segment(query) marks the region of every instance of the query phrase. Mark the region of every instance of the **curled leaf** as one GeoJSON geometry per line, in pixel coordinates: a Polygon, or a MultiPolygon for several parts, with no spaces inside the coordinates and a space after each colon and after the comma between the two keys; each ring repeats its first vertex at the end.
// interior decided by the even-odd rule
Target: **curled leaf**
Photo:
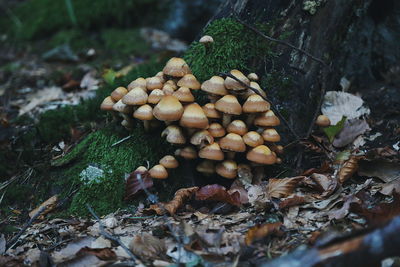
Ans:
{"type": "Polygon", "coordinates": [[[227,203],[236,206],[240,206],[241,204],[240,193],[236,191],[230,194],[226,189],[226,188],[222,186],[217,184],[212,184],[214,185],[208,185],[201,188],[196,192],[196,199],[198,200],[202,200],[217,201],[227,203]]]}
{"type": "Polygon", "coordinates": [[[44,210],[38,218],[39,219],[41,220],[44,219],[44,215],[48,214],[50,212],[55,208],[56,208],[58,200],[58,196],[56,194],[41,204],[29,213],[29,217],[31,218],[43,207],[45,207],[44,210]]]}
{"type": "Polygon", "coordinates": [[[88,254],[93,255],[102,260],[112,260],[117,258],[117,256],[115,252],[110,248],[91,248],[86,246],[82,248],[75,254],[78,256],[83,256],[88,254]]]}
{"type": "Polygon", "coordinates": [[[267,197],[270,198],[281,198],[286,197],[293,193],[294,190],[296,186],[299,182],[305,178],[304,176],[299,176],[295,177],[279,179],[275,179],[273,178],[269,179],[269,182],[266,187],[267,197]]]}
{"type": "Polygon", "coordinates": [[[135,171],[131,173],[126,181],[125,188],[125,195],[124,199],[127,200],[133,199],[136,194],[145,189],[149,188],[153,186],[153,181],[149,174],[149,172],[145,171],[146,172],[140,171],[135,171]]]}
{"type": "Polygon", "coordinates": [[[129,244],[129,248],[133,253],[141,258],[154,259],[162,259],[165,254],[167,250],[164,240],[158,238],[148,233],[142,233],[142,234],[134,236],[129,244]]]}
{"type": "Polygon", "coordinates": [[[338,175],[338,179],[340,183],[343,183],[353,176],[353,175],[357,170],[359,166],[358,161],[363,157],[359,156],[351,156],[349,160],[345,162],[341,169],[340,170],[338,175]]]}
{"type": "Polygon", "coordinates": [[[245,237],[245,241],[246,245],[250,245],[255,241],[262,239],[270,235],[274,234],[278,234],[279,235],[283,233],[279,230],[282,224],[281,222],[277,222],[275,223],[270,223],[261,225],[257,225],[253,227],[248,230],[245,237]]]}

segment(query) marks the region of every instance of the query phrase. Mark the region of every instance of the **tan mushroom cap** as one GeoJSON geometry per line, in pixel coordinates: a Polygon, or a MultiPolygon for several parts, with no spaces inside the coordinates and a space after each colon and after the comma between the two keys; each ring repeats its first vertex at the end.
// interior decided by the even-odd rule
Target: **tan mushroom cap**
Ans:
{"type": "Polygon", "coordinates": [[[161,78],[157,76],[155,76],[147,79],[146,87],[148,90],[161,89],[163,87],[163,83],[161,78]]]}
{"type": "Polygon", "coordinates": [[[147,103],[155,104],[159,103],[159,101],[163,98],[164,94],[165,93],[161,90],[159,89],[156,89],[152,90],[148,97],[147,101],[149,102],[147,103]]]}
{"type": "Polygon", "coordinates": [[[143,166],[139,166],[135,171],[142,172],[146,172],[149,170],[147,168],[143,166]]]}
{"type": "Polygon", "coordinates": [[[219,140],[219,144],[221,148],[221,149],[229,151],[238,152],[243,152],[246,150],[246,146],[241,136],[237,134],[233,133],[230,133],[226,135],[226,136],[219,140]]]}
{"type": "Polygon", "coordinates": [[[144,92],[141,88],[137,87],[130,91],[122,98],[122,102],[125,104],[130,105],[143,105],[147,103],[148,96],[146,92],[144,92]]]}
{"type": "Polygon", "coordinates": [[[111,94],[112,99],[115,101],[119,101],[124,96],[128,93],[128,90],[124,87],[117,87],[111,94]]]}
{"type": "Polygon", "coordinates": [[[182,77],[187,74],[189,74],[192,72],[191,71],[189,67],[185,61],[181,58],[173,57],[167,62],[165,68],[164,66],[163,72],[166,76],[167,75],[175,77],[182,77]]]}
{"type": "Polygon", "coordinates": [[[254,148],[247,153],[246,158],[250,161],[260,164],[264,164],[268,165],[273,164],[276,162],[276,157],[273,153],[268,147],[264,145],[261,145],[254,148]]]}
{"type": "Polygon", "coordinates": [[[242,108],[236,97],[233,95],[226,95],[220,99],[215,103],[215,107],[217,110],[227,114],[236,115],[240,115],[242,112],[242,108]]]}
{"type": "Polygon", "coordinates": [[[211,160],[203,160],[203,161],[199,163],[196,167],[196,170],[199,172],[204,174],[205,175],[211,175],[215,173],[215,162],[211,160]]]}
{"type": "Polygon", "coordinates": [[[199,104],[195,103],[193,103],[186,106],[185,106],[183,114],[180,120],[180,124],[182,127],[191,128],[202,129],[206,129],[209,125],[208,119],[204,113],[203,109],[201,108],[199,104]]]}
{"type": "Polygon", "coordinates": [[[259,79],[258,75],[255,73],[249,73],[247,76],[248,79],[252,81],[258,81],[259,79]]]}
{"type": "MultiPolygon", "coordinates": [[[[258,93],[260,95],[264,97],[268,96],[267,95],[265,91],[261,88],[257,82],[252,81],[251,83],[250,81],[250,87],[254,88],[258,93]]],[[[250,89],[247,89],[246,94],[244,96],[245,100],[246,99],[251,95],[257,94],[257,93],[250,89]]]]}
{"type": "Polygon", "coordinates": [[[173,95],[173,94],[175,91],[172,86],[171,86],[167,84],[166,83],[163,87],[162,92],[163,90],[164,95],[173,95]]]}
{"type": "Polygon", "coordinates": [[[220,95],[223,96],[228,94],[228,92],[225,87],[224,84],[224,80],[222,77],[216,76],[212,76],[210,79],[205,81],[201,86],[201,90],[202,90],[208,93],[216,95],[220,95]]]}
{"type": "Polygon", "coordinates": [[[144,121],[151,120],[154,118],[153,113],[152,114],[153,109],[150,105],[146,104],[141,106],[136,110],[134,112],[133,117],[134,117],[140,120],[144,121]]]}
{"type": "Polygon", "coordinates": [[[251,147],[255,147],[264,144],[264,140],[262,136],[258,133],[255,131],[250,131],[243,136],[243,140],[245,144],[251,147]]]}
{"type": "Polygon", "coordinates": [[[212,103],[206,103],[202,108],[207,117],[213,119],[218,119],[222,117],[221,113],[217,110],[216,109],[214,104],[212,103]]]}
{"type": "Polygon", "coordinates": [[[184,110],[182,105],[176,97],[172,96],[164,96],[160,101],[154,108],[153,110],[153,114],[158,120],[165,121],[175,121],[179,120],[182,116],[184,110]]]}
{"type": "Polygon", "coordinates": [[[133,125],[132,121],[124,119],[124,120],[121,121],[121,125],[126,128],[129,129],[131,129],[133,125]]]}
{"type": "Polygon", "coordinates": [[[329,117],[328,117],[325,115],[319,115],[316,120],[315,124],[322,127],[326,127],[331,125],[331,121],[330,121],[329,117]]]}
{"type": "Polygon", "coordinates": [[[170,169],[177,168],[179,166],[179,162],[171,155],[167,155],[160,159],[159,163],[166,168],[170,169]]]}
{"type": "Polygon", "coordinates": [[[180,87],[179,89],[175,91],[172,95],[174,96],[181,102],[189,103],[194,102],[194,97],[189,88],[185,87],[180,87]]]}
{"type": "Polygon", "coordinates": [[[233,179],[237,177],[237,171],[238,167],[235,161],[231,160],[226,160],[216,165],[216,172],[221,176],[229,179],[233,179]]]}
{"type": "Polygon", "coordinates": [[[185,87],[189,88],[193,90],[197,90],[200,89],[201,85],[200,83],[193,74],[187,74],[181,78],[178,82],[177,85],[180,87],[185,87]]]}
{"type": "Polygon", "coordinates": [[[219,161],[224,159],[224,153],[222,152],[218,143],[213,143],[207,146],[206,146],[199,151],[199,157],[201,158],[219,161]]]}
{"type": "Polygon", "coordinates": [[[166,179],[168,177],[168,173],[164,166],[163,166],[159,164],[151,168],[149,171],[150,176],[155,179],[166,179]]]}
{"type": "Polygon", "coordinates": [[[205,44],[209,44],[214,42],[213,38],[212,37],[208,35],[205,35],[201,37],[199,41],[200,43],[205,44]]]}
{"type": "Polygon", "coordinates": [[[100,106],[100,109],[103,110],[108,111],[112,111],[113,109],[113,105],[114,107],[115,102],[112,98],[111,96],[107,96],[103,101],[100,106]]]}
{"type": "Polygon", "coordinates": [[[270,142],[279,142],[281,138],[280,137],[280,136],[276,130],[272,128],[268,128],[270,129],[265,129],[262,134],[262,138],[263,137],[265,141],[270,142]]]}
{"type": "Polygon", "coordinates": [[[228,133],[234,133],[239,135],[242,136],[248,132],[248,129],[246,124],[241,120],[234,120],[228,125],[227,130],[228,133]]]}
{"type": "Polygon", "coordinates": [[[132,89],[137,87],[141,88],[145,91],[147,90],[146,85],[146,79],[142,78],[144,77],[140,77],[134,80],[129,84],[127,88],[129,92],[131,89],[132,91],[132,89]]]}
{"type": "Polygon", "coordinates": [[[168,142],[172,144],[184,144],[186,143],[186,139],[181,128],[178,126],[174,125],[170,125],[166,128],[165,128],[161,134],[161,138],[166,136],[167,143],[168,142]]]}
{"type": "Polygon", "coordinates": [[[266,112],[267,111],[270,109],[270,103],[269,103],[266,101],[260,96],[256,94],[253,94],[248,97],[246,101],[243,105],[243,112],[248,113],[266,112]]]}
{"type": "Polygon", "coordinates": [[[113,110],[118,112],[126,114],[130,114],[132,111],[132,106],[127,105],[122,102],[122,100],[120,100],[113,105],[113,110]]]}
{"type": "MultiPolygon", "coordinates": [[[[227,89],[229,90],[238,91],[245,90],[246,88],[247,87],[243,85],[237,81],[229,77],[226,77],[224,84],[227,89]]],[[[231,70],[230,73],[232,75],[241,81],[248,86],[250,85],[250,81],[243,73],[238,70],[234,69],[235,70],[231,70]]]]}
{"type": "Polygon", "coordinates": [[[155,77],[159,77],[162,83],[165,83],[164,74],[161,70],[160,72],[158,72],[155,76],[155,77]]]}
{"type": "Polygon", "coordinates": [[[209,131],[212,136],[216,138],[220,137],[225,136],[226,133],[225,128],[223,128],[221,124],[217,123],[212,123],[207,130],[209,131]]]}
{"type": "Polygon", "coordinates": [[[272,110],[270,110],[261,114],[254,120],[254,124],[257,126],[263,127],[272,126],[277,126],[280,124],[280,120],[279,119],[274,113],[272,110]]]}
{"type": "Polygon", "coordinates": [[[195,148],[191,146],[187,146],[182,149],[177,149],[174,154],[183,157],[185,159],[190,160],[195,159],[199,156],[197,156],[197,152],[195,148]]]}
{"type": "Polygon", "coordinates": [[[206,144],[206,145],[210,144],[214,142],[214,139],[210,132],[206,130],[202,130],[193,134],[193,135],[190,140],[190,143],[194,145],[199,145],[206,144]]]}
{"type": "Polygon", "coordinates": [[[171,86],[175,91],[178,87],[175,81],[173,80],[169,80],[164,83],[170,86],[171,86]]]}

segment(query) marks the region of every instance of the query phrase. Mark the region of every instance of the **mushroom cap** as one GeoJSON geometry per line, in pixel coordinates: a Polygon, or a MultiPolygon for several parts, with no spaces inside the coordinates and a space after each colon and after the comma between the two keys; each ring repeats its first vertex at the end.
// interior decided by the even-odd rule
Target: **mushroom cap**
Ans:
{"type": "Polygon", "coordinates": [[[266,165],[274,164],[276,161],[276,157],[273,153],[268,147],[264,145],[260,145],[252,149],[247,153],[246,158],[250,161],[260,164],[268,164],[266,165]]]}
{"type": "Polygon", "coordinates": [[[112,99],[115,101],[120,101],[118,100],[122,99],[122,97],[128,93],[128,90],[124,87],[117,87],[111,94],[112,99]]]}
{"type": "Polygon", "coordinates": [[[206,175],[213,175],[211,174],[215,173],[215,162],[214,162],[210,160],[203,160],[203,161],[199,163],[196,167],[196,169],[197,171],[206,175]]]}
{"type": "Polygon", "coordinates": [[[132,106],[127,105],[122,102],[122,99],[120,100],[113,105],[113,110],[118,112],[128,114],[132,112],[132,106]]]}
{"type": "Polygon", "coordinates": [[[224,159],[224,153],[222,152],[218,143],[213,143],[207,146],[206,146],[199,151],[199,157],[201,158],[219,161],[224,159]]]}
{"type": "Polygon", "coordinates": [[[163,83],[161,78],[157,76],[155,76],[146,79],[147,83],[146,82],[146,87],[148,90],[161,89],[163,87],[163,83]]]}
{"type": "Polygon", "coordinates": [[[222,117],[221,113],[217,110],[216,109],[214,104],[212,103],[206,103],[202,108],[207,117],[213,119],[217,119],[222,117]]]}
{"type": "Polygon", "coordinates": [[[131,121],[129,120],[124,119],[124,120],[121,121],[121,125],[126,128],[128,129],[132,128],[133,125],[131,121]]]}
{"type": "Polygon", "coordinates": [[[190,160],[195,159],[199,156],[197,156],[197,152],[195,148],[191,146],[187,146],[182,149],[178,149],[175,151],[175,155],[178,155],[184,158],[185,159],[190,160]]]}
{"type": "Polygon", "coordinates": [[[258,75],[255,73],[249,73],[247,76],[248,79],[252,81],[258,81],[259,79],[258,75]]]}
{"type": "Polygon", "coordinates": [[[268,128],[263,131],[262,136],[263,137],[265,141],[270,142],[279,142],[280,140],[280,136],[276,130],[272,128],[268,128]]]}
{"type": "Polygon", "coordinates": [[[242,136],[248,132],[248,129],[245,123],[241,120],[233,120],[227,127],[227,132],[230,133],[234,133],[239,135],[242,136]]]}
{"type": "Polygon", "coordinates": [[[246,101],[243,105],[243,112],[248,113],[266,112],[267,111],[270,109],[270,103],[269,103],[263,99],[260,95],[254,94],[248,97],[246,101]]]}
{"type": "Polygon", "coordinates": [[[212,123],[208,126],[210,127],[207,129],[213,137],[217,138],[220,137],[225,136],[226,132],[224,127],[219,123],[212,123]]]}
{"type": "Polygon", "coordinates": [[[166,64],[163,70],[163,72],[166,76],[167,75],[175,77],[182,77],[186,74],[190,74],[192,72],[191,71],[187,63],[182,58],[172,57],[166,64]]]}
{"type": "Polygon", "coordinates": [[[175,91],[172,95],[174,96],[181,102],[189,103],[194,102],[194,97],[189,88],[185,87],[180,87],[179,89],[175,91]]]}
{"type": "Polygon", "coordinates": [[[175,121],[179,120],[182,116],[184,110],[182,105],[176,97],[167,95],[162,98],[159,103],[155,106],[153,110],[153,114],[158,120],[165,121],[175,121]]]}
{"type": "Polygon", "coordinates": [[[201,37],[199,41],[200,43],[205,44],[213,43],[214,41],[212,37],[208,35],[205,35],[201,37]]]}
{"type": "Polygon", "coordinates": [[[165,93],[161,90],[159,89],[155,89],[153,90],[152,90],[148,97],[147,101],[152,104],[156,104],[163,98],[164,94],[165,93]]]}
{"type": "Polygon", "coordinates": [[[254,123],[257,126],[263,127],[272,126],[277,126],[280,124],[280,120],[279,119],[274,113],[272,110],[270,110],[261,114],[257,117],[255,118],[254,123]]]}
{"type": "MultiPolygon", "coordinates": [[[[247,88],[237,81],[227,76],[224,82],[225,87],[229,90],[237,91],[241,91],[246,89],[247,88]]],[[[241,81],[248,86],[250,85],[250,81],[243,73],[236,69],[232,70],[229,73],[241,81]]]]}
{"type": "Polygon", "coordinates": [[[160,159],[159,163],[166,168],[170,169],[177,168],[179,166],[179,162],[176,159],[176,158],[171,155],[167,155],[160,159]]]}
{"type": "Polygon", "coordinates": [[[191,138],[190,143],[194,145],[210,144],[214,142],[214,139],[212,135],[206,130],[202,130],[193,134],[193,135],[191,138]]]}
{"type": "Polygon", "coordinates": [[[186,139],[180,127],[175,125],[170,125],[166,128],[165,128],[161,134],[161,138],[166,136],[167,143],[168,142],[172,144],[184,144],[186,143],[186,139]]]}
{"type": "Polygon", "coordinates": [[[208,80],[204,81],[202,85],[201,86],[201,90],[202,90],[208,93],[216,95],[221,95],[221,96],[229,94],[224,85],[224,79],[221,77],[217,76],[213,76],[208,80]]]}
{"type": "Polygon", "coordinates": [[[150,105],[146,104],[141,106],[136,110],[134,112],[133,117],[134,117],[140,120],[144,121],[151,120],[154,118],[153,113],[152,114],[153,109],[150,105]]]}
{"type": "Polygon", "coordinates": [[[168,177],[168,173],[164,166],[163,166],[159,164],[151,168],[149,171],[150,176],[155,179],[166,179],[168,177]]]}
{"type": "Polygon", "coordinates": [[[180,120],[180,124],[182,127],[191,128],[202,129],[206,129],[209,125],[208,119],[204,113],[203,109],[201,108],[199,104],[195,103],[193,103],[186,106],[185,106],[183,114],[180,120]]]}
{"type": "Polygon", "coordinates": [[[331,121],[330,121],[329,117],[328,117],[325,115],[319,115],[316,120],[315,124],[322,127],[326,127],[331,125],[331,121]]]}
{"type": "Polygon", "coordinates": [[[237,99],[234,95],[226,95],[220,99],[215,103],[215,107],[217,110],[227,114],[236,115],[240,115],[242,112],[242,108],[237,99]]]}
{"type": "Polygon", "coordinates": [[[147,90],[146,85],[146,79],[145,79],[141,77],[140,77],[136,79],[129,84],[127,88],[128,88],[129,91],[133,89],[134,88],[138,87],[143,89],[145,91],[147,90]]]}
{"type": "Polygon", "coordinates": [[[258,133],[255,131],[250,131],[243,136],[243,140],[245,144],[251,147],[255,147],[264,144],[264,140],[262,136],[258,133]]]}
{"type": "MultiPolygon", "coordinates": [[[[250,81],[250,87],[254,88],[259,94],[260,95],[264,97],[266,97],[267,94],[266,93],[259,85],[257,82],[252,81],[251,83],[250,81]]],[[[246,99],[251,95],[253,95],[257,93],[250,89],[247,89],[246,93],[244,94],[244,98],[246,99]]]]}
{"type": "Polygon", "coordinates": [[[148,96],[146,92],[144,92],[141,88],[137,87],[130,91],[122,98],[122,102],[125,104],[130,105],[143,105],[147,103],[148,96]]]}
{"type": "Polygon", "coordinates": [[[154,76],[156,77],[159,77],[162,83],[165,83],[164,74],[161,70],[160,72],[156,72],[158,73],[154,76]]]}
{"type": "Polygon", "coordinates": [[[175,81],[173,80],[169,80],[164,83],[167,84],[171,86],[175,91],[178,87],[175,81]]]}
{"type": "Polygon", "coordinates": [[[221,148],[221,149],[236,152],[243,152],[246,150],[246,146],[241,136],[237,134],[233,133],[230,133],[226,135],[226,136],[219,140],[219,144],[221,148]]]}
{"type": "Polygon", "coordinates": [[[216,172],[221,176],[227,178],[232,179],[236,178],[237,175],[237,171],[238,167],[235,161],[231,160],[226,160],[222,162],[217,164],[216,168],[216,172]]]}
{"type": "Polygon", "coordinates": [[[186,87],[191,89],[196,90],[200,89],[201,85],[200,83],[193,74],[186,74],[178,81],[177,85],[180,87],[186,87]]]}
{"type": "Polygon", "coordinates": [[[113,105],[114,107],[115,102],[111,96],[107,96],[103,101],[100,106],[100,109],[103,110],[108,111],[112,111],[113,109],[113,105]]]}
{"type": "Polygon", "coordinates": [[[163,90],[164,95],[173,95],[173,94],[175,91],[171,85],[167,84],[166,83],[163,87],[162,92],[163,90]]]}
{"type": "Polygon", "coordinates": [[[149,170],[147,168],[143,166],[139,166],[135,171],[142,172],[146,172],[149,170]]]}

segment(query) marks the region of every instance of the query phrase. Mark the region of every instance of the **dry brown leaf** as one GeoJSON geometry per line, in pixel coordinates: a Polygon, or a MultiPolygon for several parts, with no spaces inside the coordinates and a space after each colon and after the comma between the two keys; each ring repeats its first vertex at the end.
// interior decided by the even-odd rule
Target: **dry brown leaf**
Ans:
{"type": "Polygon", "coordinates": [[[45,209],[38,218],[40,220],[44,219],[44,216],[53,210],[57,205],[58,200],[58,196],[56,194],[41,204],[29,213],[29,217],[31,218],[43,207],[45,207],[45,209]]]}
{"type": "Polygon", "coordinates": [[[124,196],[125,201],[132,199],[133,199],[136,194],[145,189],[147,189],[153,186],[153,181],[149,174],[149,172],[145,171],[146,172],[140,171],[135,171],[131,173],[126,181],[125,190],[125,198],[124,196]]]}
{"type": "Polygon", "coordinates": [[[141,233],[143,234],[137,235],[133,238],[129,244],[129,249],[136,255],[141,258],[154,259],[163,259],[167,249],[164,240],[157,238],[152,235],[148,233],[141,233]]]}
{"type": "Polygon", "coordinates": [[[152,205],[147,209],[144,210],[145,213],[151,213],[155,212],[158,215],[164,215],[167,210],[171,215],[175,214],[178,209],[183,206],[183,204],[195,194],[199,189],[198,187],[192,187],[190,188],[184,188],[177,190],[174,197],[170,202],[166,203],[159,203],[152,205]]]}
{"type": "Polygon", "coordinates": [[[353,175],[357,170],[359,166],[358,164],[359,160],[363,157],[359,156],[351,156],[350,159],[345,162],[340,170],[338,175],[338,179],[340,183],[343,183],[353,176],[353,175]]]}
{"type": "Polygon", "coordinates": [[[295,177],[278,179],[273,178],[269,179],[269,182],[266,187],[267,197],[270,198],[281,198],[286,197],[293,193],[294,190],[296,186],[299,182],[305,178],[304,176],[299,176],[295,177]]]}
{"type": "Polygon", "coordinates": [[[279,230],[282,224],[281,222],[275,222],[277,223],[272,223],[254,226],[248,230],[245,237],[245,241],[246,245],[250,245],[255,241],[262,239],[270,235],[275,234],[281,234],[283,233],[279,230]]]}
{"type": "Polygon", "coordinates": [[[217,184],[212,184],[214,185],[208,185],[201,188],[196,192],[196,199],[199,200],[204,200],[217,201],[221,202],[228,203],[235,206],[240,206],[241,204],[240,193],[236,191],[230,194],[226,189],[226,188],[222,186],[217,184]]]}
{"type": "Polygon", "coordinates": [[[279,203],[279,209],[284,209],[299,205],[306,203],[307,201],[305,197],[301,196],[294,195],[294,196],[284,199],[279,203]]]}
{"type": "Polygon", "coordinates": [[[314,197],[319,198],[324,198],[332,194],[336,189],[338,185],[338,183],[336,179],[330,175],[321,174],[317,173],[313,173],[310,177],[306,177],[301,183],[319,192],[321,194],[314,195],[314,197]]]}
{"type": "Polygon", "coordinates": [[[76,255],[78,256],[82,256],[90,254],[91,255],[93,255],[102,260],[113,260],[117,258],[116,253],[110,248],[91,248],[86,246],[86,247],[81,248],[77,253],[76,255]]]}
{"type": "Polygon", "coordinates": [[[383,184],[381,190],[379,191],[380,193],[385,195],[390,196],[394,193],[400,194],[400,178],[385,184],[383,184]]]}

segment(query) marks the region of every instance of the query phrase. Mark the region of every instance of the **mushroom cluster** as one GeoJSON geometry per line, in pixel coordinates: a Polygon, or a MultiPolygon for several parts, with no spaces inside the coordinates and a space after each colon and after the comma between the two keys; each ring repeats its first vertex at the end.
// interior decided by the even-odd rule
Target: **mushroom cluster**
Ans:
{"type": "Polygon", "coordinates": [[[133,117],[143,122],[145,130],[164,121],[166,126],[161,135],[170,143],[179,147],[174,154],[188,160],[203,159],[197,166],[197,170],[206,175],[211,175],[215,173],[223,177],[231,179],[236,178],[238,174],[238,168],[246,168],[252,170],[263,169],[265,165],[269,165],[282,162],[277,155],[283,153],[283,147],[275,143],[280,142],[280,136],[274,127],[280,125],[280,120],[270,108],[270,104],[265,99],[265,93],[257,83],[258,77],[254,72],[246,76],[240,70],[231,70],[230,75],[225,78],[215,75],[201,84],[192,73],[187,63],[181,58],[174,57],[169,60],[162,71],[157,73],[154,77],[144,78],[138,78],[130,83],[127,88],[121,87],[116,88],[101,104],[101,109],[118,113],[123,117],[122,125],[129,129],[133,127],[133,117]],[[210,101],[202,107],[196,102],[193,92],[197,90],[205,91],[210,101]]]}

